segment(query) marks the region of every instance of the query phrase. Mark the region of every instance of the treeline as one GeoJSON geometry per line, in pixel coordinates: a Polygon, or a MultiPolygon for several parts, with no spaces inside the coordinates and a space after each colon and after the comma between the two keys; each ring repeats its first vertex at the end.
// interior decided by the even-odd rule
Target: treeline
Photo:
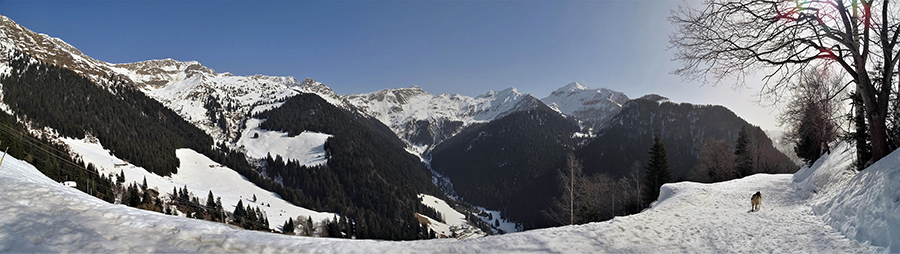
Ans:
{"type": "Polygon", "coordinates": [[[179,148],[190,148],[202,153],[209,153],[212,145],[212,139],[207,135],[158,102],[148,97],[143,93],[114,78],[109,78],[106,88],[99,86],[90,80],[71,70],[53,65],[43,64],[22,53],[16,52],[9,60],[10,74],[2,76],[4,102],[15,112],[29,122],[41,127],[51,127],[65,137],[84,138],[87,133],[100,139],[105,147],[110,149],[114,155],[159,175],[168,175],[176,172],[179,162],[173,151],[179,148]]]}
{"type": "Polygon", "coordinates": [[[558,172],[557,182],[559,196],[554,198],[553,205],[542,211],[547,218],[551,219],[554,225],[570,225],[609,220],[616,216],[633,214],[639,212],[648,206],[658,198],[661,186],[674,181],[672,172],[669,166],[669,159],[666,146],[661,140],[659,136],[654,136],[653,141],[647,152],[649,156],[646,166],[632,168],[632,173],[628,177],[615,178],[605,173],[585,174],[580,160],[573,154],[567,155],[565,164],[558,172]]]}
{"type": "Polygon", "coordinates": [[[759,132],[753,132],[745,125],[739,130],[737,139],[733,143],[723,140],[707,139],[704,143],[697,155],[697,162],[694,167],[685,178],[691,181],[707,183],[726,181],[743,177],[758,173],[790,173],[796,166],[792,162],[784,160],[782,153],[766,148],[772,146],[768,137],[759,132]]]}
{"type": "Polygon", "coordinates": [[[314,167],[306,167],[290,162],[277,163],[278,158],[267,159],[269,177],[274,178],[280,177],[286,188],[299,189],[306,195],[314,198],[326,210],[341,214],[354,222],[356,237],[401,240],[421,238],[417,233],[418,221],[414,216],[419,204],[416,194],[423,193],[440,197],[444,194],[432,183],[430,173],[418,159],[404,150],[402,141],[376,120],[363,117],[335,107],[315,94],[300,94],[285,101],[281,107],[258,114],[254,117],[267,120],[260,125],[261,129],[286,132],[293,137],[305,131],[333,134],[324,144],[328,161],[326,165],[314,167]]]}

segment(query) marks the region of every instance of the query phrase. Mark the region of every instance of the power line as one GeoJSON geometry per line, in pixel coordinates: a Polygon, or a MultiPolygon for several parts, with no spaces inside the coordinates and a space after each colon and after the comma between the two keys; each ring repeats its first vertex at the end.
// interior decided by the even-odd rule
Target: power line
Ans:
{"type": "Polygon", "coordinates": [[[23,134],[18,131],[13,129],[9,126],[5,124],[0,124],[0,130],[5,131],[10,134],[16,136],[25,143],[32,145],[35,148],[46,153],[46,154],[84,171],[97,176],[102,177],[99,173],[90,171],[86,169],[84,165],[80,165],[72,161],[72,158],[65,158],[60,156],[56,153],[47,150],[47,149],[54,150],[60,153],[69,154],[69,151],[63,151],[55,147],[50,146],[43,141],[36,138],[30,135],[23,134]]]}

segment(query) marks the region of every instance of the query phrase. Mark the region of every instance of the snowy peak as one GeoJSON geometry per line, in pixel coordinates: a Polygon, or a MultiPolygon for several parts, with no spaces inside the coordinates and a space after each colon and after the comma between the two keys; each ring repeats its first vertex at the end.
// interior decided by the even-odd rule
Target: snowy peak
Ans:
{"type": "Polygon", "coordinates": [[[352,95],[348,97],[367,97],[368,100],[375,101],[399,104],[406,104],[410,103],[413,98],[421,96],[433,96],[417,86],[415,86],[408,88],[403,88],[385,89],[375,92],[367,94],[356,95],[352,95]]]}
{"type": "Polygon", "coordinates": [[[119,73],[128,77],[139,87],[149,86],[155,88],[160,88],[192,77],[196,75],[216,76],[218,74],[213,70],[204,66],[196,61],[181,62],[168,58],[169,59],[153,60],[132,63],[112,64],[113,68],[119,73]]]}
{"type": "Polygon", "coordinates": [[[351,104],[365,113],[377,119],[389,127],[400,137],[417,148],[417,152],[422,153],[426,152],[428,148],[454,135],[470,124],[478,122],[487,122],[516,111],[532,109],[543,105],[538,99],[530,95],[523,94],[513,87],[498,91],[490,91],[474,97],[444,94],[437,95],[431,94],[416,86],[409,88],[386,89],[366,94],[356,94],[345,97],[351,104]]]}
{"type": "Polygon", "coordinates": [[[509,88],[505,89],[498,92],[493,91],[489,91],[476,97],[477,98],[488,99],[492,98],[494,100],[500,99],[506,102],[512,100],[516,100],[524,95],[513,87],[509,88]]]}
{"type": "Polygon", "coordinates": [[[27,54],[46,63],[64,67],[86,76],[91,79],[98,82],[107,80],[108,73],[110,69],[105,62],[96,60],[85,55],[79,50],[58,38],[50,37],[49,35],[36,33],[18,24],[7,17],[0,15],[0,53],[5,55],[12,53],[13,49],[27,54]]]}
{"type": "Polygon", "coordinates": [[[551,95],[561,95],[585,90],[589,90],[590,88],[577,82],[572,82],[552,92],[551,95]]]}
{"type": "MultiPolygon", "coordinates": [[[[291,86],[295,91],[305,93],[310,93],[315,94],[321,97],[327,101],[331,104],[341,108],[349,108],[349,103],[343,96],[339,95],[326,85],[311,78],[307,78],[297,86],[291,86]]],[[[292,78],[294,77],[289,77],[295,82],[296,84],[296,80],[292,78]]]]}
{"type": "Polygon", "coordinates": [[[623,104],[629,100],[627,96],[623,93],[604,88],[596,89],[592,89],[577,82],[572,82],[552,92],[550,96],[540,99],[546,104],[564,114],[572,116],[579,120],[587,123],[590,125],[602,125],[610,118],[620,111],[623,104]]]}

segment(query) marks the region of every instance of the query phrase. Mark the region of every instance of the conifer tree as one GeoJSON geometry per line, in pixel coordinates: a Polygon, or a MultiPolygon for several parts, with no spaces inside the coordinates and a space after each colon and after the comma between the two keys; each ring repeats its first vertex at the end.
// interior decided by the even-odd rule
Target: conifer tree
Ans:
{"type": "Polygon", "coordinates": [[[294,233],[294,223],[291,217],[287,222],[284,223],[283,230],[282,230],[284,234],[293,235],[294,233]]]}
{"type": "Polygon", "coordinates": [[[303,230],[303,234],[306,236],[313,236],[313,235],[315,232],[314,225],[311,219],[311,217],[307,217],[307,220],[303,230]]]}
{"type": "Polygon", "coordinates": [[[235,221],[240,221],[245,215],[245,211],[241,200],[240,199],[236,206],[234,211],[233,212],[235,219],[235,221]]]}
{"type": "Polygon", "coordinates": [[[658,135],[654,137],[654,141],[649,151],[650,158],[648,163],[645,184],[646,188],[644,197],[645,205],[649,205],[650,203],[658,198],[660,191],[660,187],[664,184],[670,182],[672,179],[672,174],[669,168],[669,163],[666,150],[664,145],[661,141],[658,135]]]}
{"type": "Polygon", "coordinates": [[[215,209],[216,207],[215,198],[213,194],[210,189],[208,195],[206,205],[207,209],[215,209]]]}
{"type": "Polygon", "coordinates": [[[805,163],[810,163],[816,160],[821,154],[822,148],[816,137],[813,117],[811,112],[806,112],[803,119],[802,118],[798,132],[799,139],[795,145],[794,150],[798,157],[802,158],[805,163]]]}
{"type": "Polygon", "coordinates": [[[118,175],[117,176],[117,182],[119,183],[123,183],[125,182],[125,178],[124,171],[122,170],[120,170],[120,174],[118,175]]]}
{"type": "Polygon", "coordinates": [[[748,131],[744,125],[739,132],[734,154],[735,154],[736,159],[735,165],[736,169],[742,177],[750,175],[753,173],[753,159],[750,148],[750,141],[748,131]]]}

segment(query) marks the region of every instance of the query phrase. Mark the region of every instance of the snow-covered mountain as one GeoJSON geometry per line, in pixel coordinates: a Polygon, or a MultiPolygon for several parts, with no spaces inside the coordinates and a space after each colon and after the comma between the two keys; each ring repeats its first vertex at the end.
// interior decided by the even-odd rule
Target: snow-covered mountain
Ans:
{"type": "Polygon", "coordinates": [[[159,101],[188,121],[206,132],[218,142],[236,143],[245,123],[251,114],[278,106],[278,102],[299,93],[311,93],[316,94],[337,106],[344,107],[348,105],[344,99],[322,83],[308,78],[301,82],[292,77],[280,77],[260,75],[248,76],[236,76],[229,73],[218,73],[196,61],[179,61],[171,59],[152,60],[133,63],[125,63],[115,64],[97,60],[85,55],[76,48],[60,39],[33,32],[4,16],[0,16],[0,53],[5,56],[16,50],[26,53],[48,64],[53,64],[70,69],[85,76],[99,84],[123,83],[140,89],[153,98],[159,101]]]}
{"type": "Polygon", "coordinates": [[[416,86],[409,88],[386,89],[368,94],[357,94],[346,96],[347,100],[363,112],[377,119],[392,129],[398,136],[419,149],[417,152],[422,153],[429,147],[437,144],[451,137],[472,123],[487,122],[516,111],[532,109],[541,104],[539,100],[530,94],[524,94],[513,88],[508,88],[498,92],[490,91],[475,97],[445,94],[435,95],[427,92],[416,86]]]}
{"type": "Polygon", "coordinates": [[[572,82],[554,91],[548,96],[540,100],[551,107],[564,114],[574,117],[592,127],[596,127],[603,124],[609,119],[621,111],[622,105],[630,99],[623,93],[604,88],[592,89],[577,82],[572,82]]]}
{"type": "Polygon", "coordinates": [[[0,15],[0,55],[7,57],[12,50],[19,50],[45,62],[46,63],[68,68],[97,82],[109,80],[109,74],[112,70],[109,64],[92,58],[85,55],[78,49],[58,38],[55,38],[45,34],[36,33],[16,23],[7,17],[0,15]]]}
{"type": "Polygon", "coordinates": [[[558,89],[542,100],[512,88],[499,91],[490,91],[474,97],[445,94],[431,94],[418,87],[387,89],[365,94],[339,95],[325,85],[310,78],[300,81],[292,77],[280,77],[260,75],[248,76],[236,76],[229,73],[218,73],[196,61],[180,61],[169,59],[113,64],[91,58],[60,39],[32,32],[4,16],[0,20],[0,44],[5,52],[15,49],[26,53],[42,61],[71,69],[88,77],[99,84],[124,83],[137,87],[207,133],[217,142],[232,144],[242,143],[241,136],[253,114],[280,106],[280,102],[299,93],[315,93],[337,107],[359,112],[377,119],[390,128],[399,137],[410,144],[417,154],[421,155],[434,146],[458,133],[473,123],[488,122],[516,111],[533,109],[544,103],[560,112],[591,124],[600,123],[617,113],[628,98],[624,94],[606,89],[592,89],[575,82],[558,89]]]}

